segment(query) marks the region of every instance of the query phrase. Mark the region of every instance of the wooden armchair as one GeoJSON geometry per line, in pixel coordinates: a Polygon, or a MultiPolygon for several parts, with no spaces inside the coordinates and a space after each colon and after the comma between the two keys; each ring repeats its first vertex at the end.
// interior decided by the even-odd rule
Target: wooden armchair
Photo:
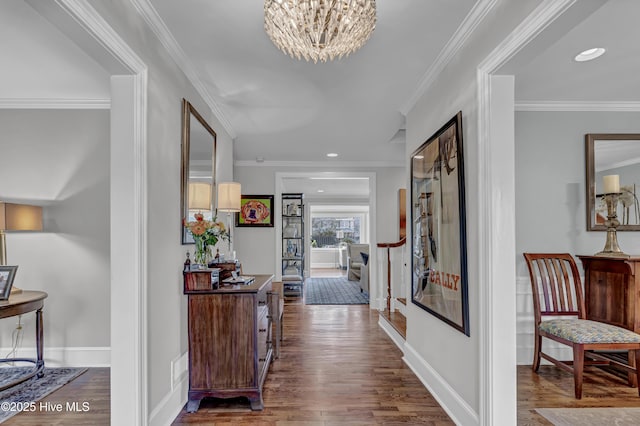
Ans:
{"type": "Polygon", "coordinates": [[[535,336],[534,355],[532,367],[534,371],[538,370],[541,358],[548,360],[560,368],[573,374],[576,399],[582,399],[583,371],[585,365],[611,365],[629,372],[635,373],[640,384],[640,368],[635,369],[625,364],[615,361],[592,351],[599,350],[627,350],[635,352],[635,364],[640,367],[640,335],[626,329],[595,321],[587,320],[580,277],[573,257],[569,254],[523,253],[529,270],[532,287],[535,321],[535,336]],[[542,336],[573,347],[573,361],[560,361],[542,351],[542,336]],[[570,316],[578,318],[553,319],[542,321],[542,316],[565,317],[570,316]]]}

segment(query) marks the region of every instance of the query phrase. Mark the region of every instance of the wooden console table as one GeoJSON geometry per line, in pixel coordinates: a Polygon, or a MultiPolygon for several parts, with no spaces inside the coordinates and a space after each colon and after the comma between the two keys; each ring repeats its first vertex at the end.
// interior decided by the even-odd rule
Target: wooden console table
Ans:
{"type": "MultiPolygon", "coordinates": [[[[598,321],[628,329],[640,334],[640,257],[636,256],[626,258],[591,256],[577,256],[582,262],[585,274],[585,295],[586,315],[588,319],[598,321]]],[[[627,358],[629,365],[635,366],[635,358],[629,353],[627,358]]],[[[635,375],[629,374],[628,378],[630,384],[635,383],[635,375]]]]}
{"type": "Polygon", "coordinates": [[[22,292],[11,294],[8,301],[0,301],[0,318],[7,318],[35,311],[36,315],[36,347],[37,355],[36,359],[24,358],[8,358],[0,359],[0,362],[31,362],[36,366],[27,374],[7,384],[0,387],[0,391],[4,390],[27,380],[36,375],[40,378],[44,375],[43,342],[43,328],[42,311],[44,304],[44,300],[49,295],[45,292],[39,291],[31,291],[23,290],[22,292]]]}
{"type": "Polygon", "coordinates": [[[226,398],[248,397],[252,410],[263,410],[262,388],[272,357],[271,331],[272,327],[269,297],[272,290],[273,275],[255,275],[255,280],[249,284],[235,285],[221,285],[216,289],[191,291],[185,287],[184,293],[188,295],[189,373],[189,384],[187,412],[194,412],[198,410],[201,400],[206,397],[226,398]]]}

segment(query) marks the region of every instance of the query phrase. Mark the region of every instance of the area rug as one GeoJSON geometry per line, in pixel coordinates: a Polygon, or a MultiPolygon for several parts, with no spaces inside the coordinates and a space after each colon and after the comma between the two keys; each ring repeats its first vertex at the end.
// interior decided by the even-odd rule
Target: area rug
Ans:
{"type": "Polygon", "coordinates": [[[308,278],[305,282],[305,304],[310,305],[336,305],[365,304],[369,303],[369,294],[360,291],[359,283],[354,281],[349,281],[344,277],[337,277],[333,278],[327,277],[320,277],[316,278],[308,278]]]}
{"type": "Polygon", "coordinates": [[[640,425],[640,408],[541,408],[534,410],[556,426],[573,426],[578,425],[601,426],[608,426],[612,425],[619,426],[635,426],[640,425]]]}
{"type": "MultiPolygon", "coordinates": [[[[86,371],[86,368],[44,368],[45,375],[41,378],[34,377],[22,383],[0,392],[0,401],[2,406],[0,410],[0,424],[20,411],[16,409],[24,403],[36,402],[68,383],[86,371]]],[[[32,367],[4,367],[0,369],[0,385],[7,383],[19,375],[23,374],[28,371],[32,370],[32,367]]]]}

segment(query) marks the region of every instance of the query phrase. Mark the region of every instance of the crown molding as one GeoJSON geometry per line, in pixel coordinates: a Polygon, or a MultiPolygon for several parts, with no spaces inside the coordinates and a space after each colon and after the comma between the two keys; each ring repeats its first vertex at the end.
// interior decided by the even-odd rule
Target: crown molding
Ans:
{"type": "Polygon", "coordinates": [[[149,0],[131,0],[132,3],[168,52],[176,64],[184,73],[194,86],[196,90],[205,101],[232,139],[236,138],[237,134],[218,104],[208,91],[192,64],[155,9],[151,4],[149,0]]]}
{"type": "Polygon", "coordinates": [[[0,109],[111,109],[111,99],[60,99],[38,98],[0,98],[0,109]]]}
{"type": "Polygon", "coordinates": [[[413,94],[399,110],[405,117],[433,83],[437,77],[444,69],[451,60],[459,51],[472,33],[496,4],[498,0],[479,0],[467,15],[452,37],[450,38],[433,63],[424,74],[417,88],[413,94]]]}
{"type": "Polygon", "coordinates": [[[617,102],[601,101],[571,101],[567,102],[559,101],[523,101],[515,103],[515,111],[522,111],[585,111],[620,112],[640,112],[640,102],[630,101],[617,102]]]}
{"type": "Polygon", "coordinates": [[[351,169],[356,168],[395,168],[393,167],[405,168],[406,166],[405,162],[373,161],[330,162],[324,161],[264,161],[259,163],[254,160],[238,160],[234,162],[234,166],[239,167],[280,167],[303,168],[320,168],[324,169],[343,168],[347,168],[351,169]]]}

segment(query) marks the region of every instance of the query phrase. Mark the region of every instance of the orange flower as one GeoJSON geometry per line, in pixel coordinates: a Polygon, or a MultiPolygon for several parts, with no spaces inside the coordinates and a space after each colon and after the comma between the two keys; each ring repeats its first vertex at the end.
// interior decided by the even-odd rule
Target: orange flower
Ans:
{"type": "Polygon", "coordinates": [[[207,229],[207,228],[204,222],[198,221],[200,222],[194,222],[190,224],[189,228],[193,235],[201,235],[205,233],[207,229]]]}

